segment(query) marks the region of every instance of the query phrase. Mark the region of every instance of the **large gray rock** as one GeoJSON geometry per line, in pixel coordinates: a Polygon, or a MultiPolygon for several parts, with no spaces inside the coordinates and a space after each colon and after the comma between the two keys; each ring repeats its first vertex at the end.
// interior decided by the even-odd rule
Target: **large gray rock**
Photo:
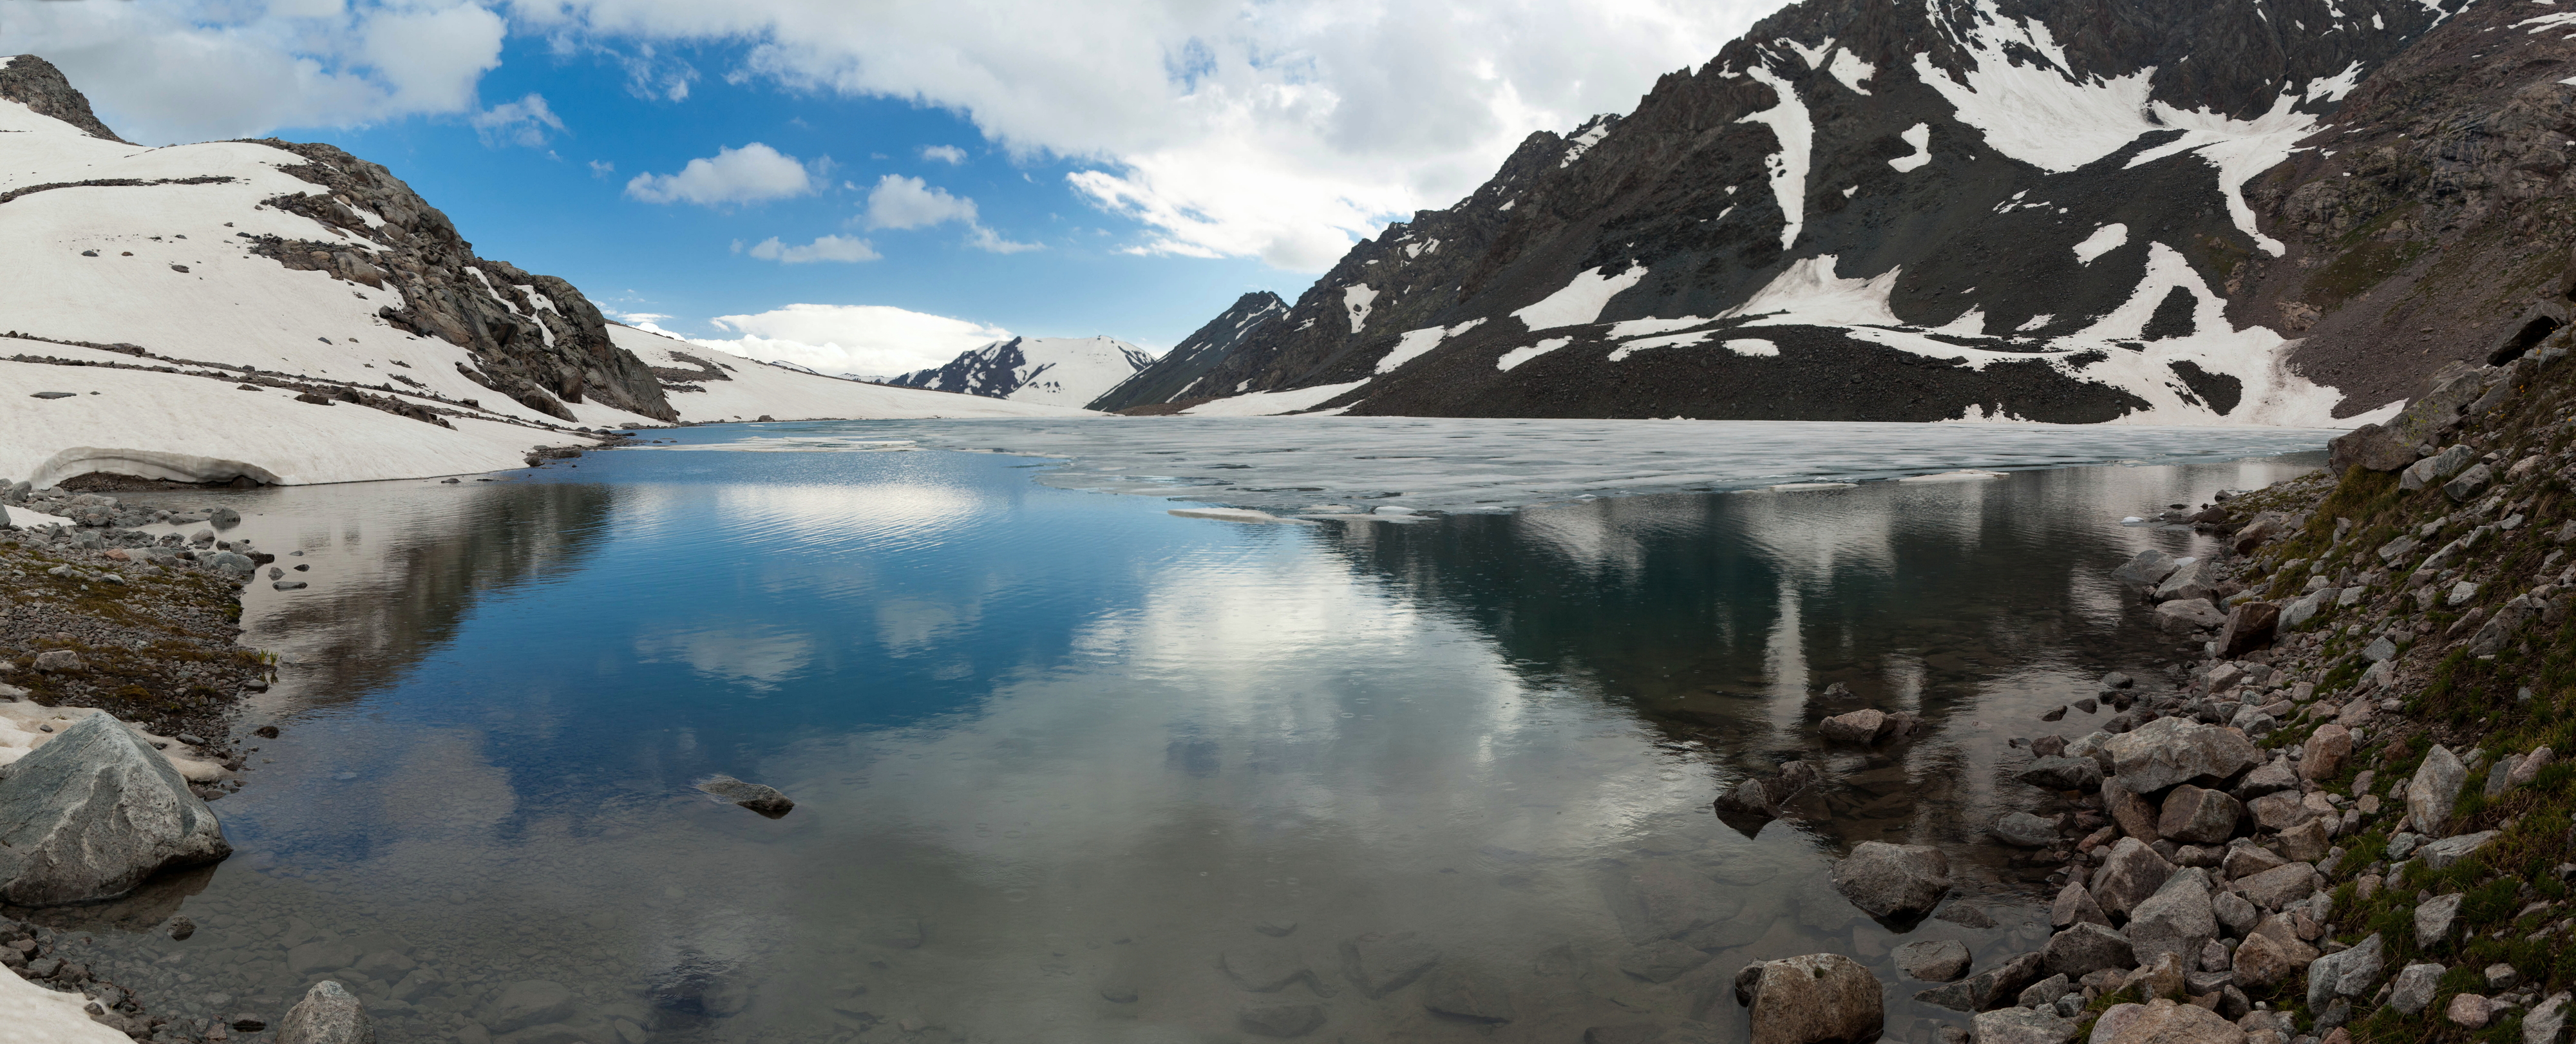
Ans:
{"type": "Polygon", "coordinates": [[[2488,465],[2481,463],[2472,466],[2444,484],[2442,488],[2445,495],[2454,502],[2465,502],[2484,492],[2494,479],[2494,473],[2488,465]]]}
{"type": "Polygon", "coordinates": [[[2160,628],[2169,632],[2184,634],[2218,627],[2224,624],[2226,617],[2206,598],[2191,598],[2167,601],[2157,606],[2153,614],[2154,623],[2160,628]]]}
{"type": "Polygon", "coordinates": [[[2132,793],[2149,794],[2184,782],[2214,787],[2265,761],[2264,754],[2240,733],[2223,727],[2196,723],[2168,716],[2112,738],[2103,745],[2113,759],[2114,773],[2132,793]]]}
{"type": "Polygon", "coordinates": [[[373,1044],[376,1038],[372,1023],[361,1002],[336,981],[326,980],[315,984],[280,1022],[277,1044],[373,1044]]]}
{"type": "Polygon", "coordinates": [[[2304,863],[2292,863],[2231,882],[2230,887],[2258,906],[2267,909],[2278,909],[2290,903],[2304,899],[2316,890],[2318,876],[2312,865],[2304,863]]]}
{"type": "Polygon", "coordinates": [[[2215,562],[2205,557],[2180,560],[2174,571],[2155,587],[2152,597],[2159,602],[2177,600],[2207,600],[2215,597],[2218,570],[2215,562]]]}
{"type": "Polygon", "coordinates": [[[2247,1032],[2218,1014],[2198,1006],[2161,998],[2142,1004],[2122,1004],[2111,1007],[2098,1018],[2087,1044],[2243,1044],[2248,1038],[2247,1032]]]}
{"type": "Polygon", "coordinates": [[[2137,964],[2134,948],[2121,934],[2104,925],[2089,923],[2078,923],[2053,935],[2042,952],[2042,967],[2045,972],[2079,980],[2092,972],[2104,969],[2125,970],[2137,964]]]}
{"type": "Polygon", "coordinates": [[[2432,963],[2408,964],[2394,979],[2387,1003],[2406,1015],[2420,1014],[2431,1004],[2437,990],[2439,979],[2447,969],[2443,965],[2432,963]]]}
{"type": "Polygon", "coordinates": [[[2132,836],[2117,842],[2100,867],[2096,869],[2088,889],[2104,910],[2123,916],[2162,887],[2173,871],[2173,866],[2151,848],[2132,836]]]}
{"type": "Polygon", "coordinates": [[[0,780],[0,902],[39,907],[98,901],[124,895],[160,870],[218,861],[232,852],[214,815],[167,760],[131,728],[102,712],[81,718],[11,766],[0,780]]]}
{"type": "Polygon", "coordinates": [[[1994,836],[2012,846],[2028,848],[2042,848],[2058,842],[2057,821],[2024,812],[2012,812],[1999,818],[1992,830],[1994,836]]]}
{"type": "Polygon", "coordinates": [[[2257,933],[2248,935],[2231,956],[2232,971],[2237,983],[2248,988],[2263,989],[2290,980],[2317,958],[2318,952],[2292,934],[2257,933]]]}
{"type": "Polygon", "coordinates": [[[2406,802],[2409,820],[2417,830],[2438,835],[2456,803],[2467,778],[2467,769],[2447,747],[2435,744],[2428,753],[2406,787],[2406,802]]]}
{"type": "Polygon", "coordinates": [[[2044,953],[2032,952],[2018,955],[1960,982],[1918,992],[1915,996],[1917,1000],[1952,1010],[1972,1013],[1990,1010],[2013,1002],[2021,991],[2043,978],[2047,966],[2044,953]]]}
{"type": "Polygon", "coordinates": [[[1880,1036],[1885,1019],[1881,984],[1865,967],[1848,957],[1835,954],[1813,954],[1751,964],[1737,977],[1737,993],[1750,1005],[1750,1044],[1864,1044],[1880,1036]]]}
{"type": "Polygon", "coordinates": [[[2459,926],[2459,914],[2465,895],[2460,892],[2435,897],[2418,905],[2413,916],[2417,947],[2422,950],[2432,951],[2445,943],[2459,926]]]}
{"type": "Polygon", "coordinates": [[[2057,896],[2051,905],[2051,923],[2053,927],[2064,928],[2081,922],[2108,926],[2110,922],[2107,914],[2080,881],[2070,881],[2057,896]]]}
{"type": "Polygon", "coordinates": [[[2571,1003],[2571,993],[2562,990],[2535,1005],[2523,1021],[2522,1044],[2558,1044],[2567,1024],[2571,1003]]]}
{"type": "Polygon", "coordinates": [[[2310,1011],[2322,1011],[2333,997],[2366,998],[2378,983],[2383,970],[2383,945],[2379,935],[2374,934],[2349,949],[2319,957],[2309,965],[2307,1003],[2310,1011]]]}
{"type": "Polygon", "coordinates": [[[2162,837],[2183,843],[2210,845],[2223,843],[2232,835],[2244,808],[2236,799],[2221,792],[2181,783],[2172,788],[2165,797],[2156,829],[2162,837]]]}
{"type": "Polygon", "coordinates": [[[2153,964],[2161,955],[2172,954],[2184,961],[2187,967],[2195,966],[2202,947],[2218,935],[2218,926],[2211,900],[2211,883],[2207,871],[2196,866],[2174,872],[2159,890],[2132,910],[2125,932],[2135,953],[2136,964],[2153,964]]]}
{"type": "Polygon", "coordinates": [[[2465,444],[2455,444],[2432,456],[2421,459],[2405,469],[2401,475],[2400,484],[2402,490],[2413,491],[2446,479],[2466,467],[2477,455],[2465,444]]]}
{"type": "Polygon", "coordinates": [[[2174,572],[2178,565],[2178,559],[2162,550],[2149,549],[2140,552],[2128,562],[2114,570],[2112,575],[2114,580],[2125,585],[2151,588],[2159,584],[2174,572]]]}
{"type": "Polygon", "coordinates": [[[1862,843],[1831,869],[1832,883],[1853,905],[1877,918],[1903,919],[1929,913],[1950,887],[1948,858],[1938,849],[1930,846],[1893,844],[1875,841],[1862,843]]]}
{"type": "Polygon", "coordinates": [[[1975,1044],[2065,1044],[2072,1040],[2079,1027],[2077,1023],[2054,1014],[2025,1007],[2013,1007],[1977,1014],[1972,1021],[1972,1039],[1975,1044]]]}
{"type": "Polygon", "coordinates": [[[2230,891],[2222,891],[2213,896],[2212,905],[2214,914],[2229,936],[2240,937],[2260,920],[2260,911],[2248,900],[2240,894],[2230,891]]]}
{"type": "Polygon", "coordinates": [[[2427,868],[2435,870],[2445,869],[2490,844],[2500,835],[2500,831],[2484,831],[2476,833],[2454,836],[2422,846],[2415,855],[2427,868]]]}

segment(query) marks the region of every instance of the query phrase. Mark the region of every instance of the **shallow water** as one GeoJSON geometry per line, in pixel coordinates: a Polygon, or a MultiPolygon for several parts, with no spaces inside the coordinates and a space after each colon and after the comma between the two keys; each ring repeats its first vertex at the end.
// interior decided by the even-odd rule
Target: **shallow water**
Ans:
{"type": "Polygon", "coordinates": [[[2189,532],[2117,526],[2119,516],[2295,475],[2314,455],[2219,464],[2070,468],[1975,482],[1608,499],[1399,525],[1248,526],[1165,515],[1169,501],[1050,488],[1047,462],[982,453],[608,453],[501,482],[310,487],[235,494],[246,534],[313,587],[249,592],[245,639],[296,660],[242,726],[278,721],[242,792],[215,805],[240,855],[127,903],[42,916],[90,932],[90,965],[177,1013],[276,1016],[319,977],[353,984],[390,1042],[486,1039],[501,986],[535,979],[567,987],[568,1003],[506,1041],[1230,1041],[1320,1018],[1310,1040],[1573,1041],[1590,1026],[1706,1019],[1719,1040],[1743,1036],[1730,978],[1744,961],[1824,950],[1856,955],[1891,983],[1890,1039],[1923,1040],[1946,1013],[1914,1002],[1887,949],[1911,938],[1961,938],[1984,963],[2044,940],[2037,869],[1972,842],[2001,810],[2065,806],[2009,777],[2028,756],[2006,740],[2090,727],[2036,720],[2115,668],[2143,675],[2176,657],[2107,579],[2138,548],[2194,549],[2189,532]],[[1884,837],[1951,848],[1967,925],[1934,918],[1901,934],[1856,912],[1825,884],[1824,869],[1853,842],[1884,837]],[[1709,814],[1726,783],[1795,756],[1827,770],[1790,816],[1748,835],[1709,814]],[[1877,752],[1820,748],[1812,722],[1863,705],[1924,713],[1929,734],[1877,752]],[[799,807],[778,821],[707,800],[689,784],[716,772],[779,786],[799,807]],[[1372,997],[1346,965],[1413,943],[1438,955],[1420,979],[1372,997]],[[1637,964],[1639,944],[1668,935],[1711,957],[1675,977],[1637,964]],[[152,929],[175,912],[203,926],[184,943],[152,929]],[[1840,680],[1860,702],[1821,699],[1840,680]]]}

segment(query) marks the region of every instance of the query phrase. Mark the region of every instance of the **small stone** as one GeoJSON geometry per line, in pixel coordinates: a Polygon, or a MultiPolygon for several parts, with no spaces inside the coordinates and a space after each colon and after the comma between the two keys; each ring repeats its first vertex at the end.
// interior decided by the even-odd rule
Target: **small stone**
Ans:
{"type": "Polygon", "coordinates": [[[172,919],[168,929],[169,937],[175,941],[184,941],[192,936],[196,927],[190,918],[183,916],[172,919]]]}
{"type": "Polygon", "coordinates": [[[1893,954],[1897,968],[1907,976],[1930,982],[1952,982],[1964,976],[1971,965],[1971,955],[1964,944],[1955,940],[1909,942],[1896,947],[1893,954]]]}
{"type": "Polygon", "coordinates": [[[2070,881],[2060,892],[2051,905],[2051,927],[2064,928],[2080,922],[2109,926],[2110,922],[2106,913],[2081,882],[2070,881]]]}
{"type": "Polygon", "coordinates": [[[1325,1023],[1327,1016],[1324,1007],[1315,1003],[1256,1007],[1244,1009],[1239,1016],[1239,1025],[1246,1033],[1275,1038],[1293,1038],[1311,1033],[1325,1023]]]}
{"type": "Polygon", "coordinates": [[[782,817],[794,808],[794,802],[775,789],[765,785],[749,783],[724,775],[716,775],[696,783],[696,789],[773,819],[782,817]]]}
{"type": "Polygon", "coordinates": [[[1994,835],[2008,844],[2026,848],[2042,848],[2058,842],[2058,825],[2056,820],[2038,816],[2025,812],[2013,812],[2001,817],[1993,828],[1994,835]]]}
{"type": "Polygon", "coordinates": [[[2465,898],[2464,894],[2454,893],[2433,898],[2418,905],[2412,917],[2418,950],[2432,951],[2446,943],[2458,926],[2460,908],[2465,898]]]}
{"type": "Polygon", "coordinates": [[[375,1044],[374,1027],[362,1003],[337,981],[325,980],[315,984],[280,1022],[277,1044],[375,1044]]]}
{"type": "Polygon", "coordinates": [[[2404,967],[2393,982],[2388,1003],[2404,1014],[2415,1015],[2429,1007],[2436,993],[2440,977],[2447,969],[2439,963],[2417,963],[2404,967]]]}
{"type": "Polygon", "coordinates": [[[2491,1003],[2488,997],[2471,993],[2462,993],[2454,996],[2446,1007],[2445,1016],[2451,1023],[2469,1029],[2482,1029],[2488,1024],[2491,1014],[2491,1003]]]}
{"type": "Polygon", "coordinates": [[[1853,904],[1874,917],[1903,919],[1929,913],[1950,887],[1948,857],[1935,847],[1868,841],[1855,846],[1851,855],[1836,863],[1831,872],[1832,883],[1853,904]]]}
{"type": "Polygon", "coordinates": [[[2079,1027],[2075,1021],[2058,1016],[2052,1011],[2035,1010],[2029,1007],[2012,1007],[1975,1015],[1972,1022],[1972,1038],[1975,1044],[2066,1044],[2073,1039],[2079,1027]]]}
{"type": "Polygon", "coordinates": [[[2052,935],[2042,953],[2042,967],[2047,972],[2077,978],[2102,969],[2124,969],[2136,965],[2135,953],[2128,939],[2106,925],[2079,923],[2052,935]]]}

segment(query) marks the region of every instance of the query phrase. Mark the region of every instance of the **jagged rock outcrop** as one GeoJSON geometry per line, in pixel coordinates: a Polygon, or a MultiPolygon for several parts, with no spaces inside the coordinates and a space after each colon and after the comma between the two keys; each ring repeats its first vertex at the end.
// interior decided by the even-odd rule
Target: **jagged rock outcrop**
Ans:
{"type": "Polygon", "coordinates": [[[1114,412],[1136,406],[1187,403],[1193,400],[1216,398],[1224,389],[1201,388],[1202,379],[1250,338],[1286,314],[1289,305],[1272,292],[1262,291],[1243,294],[1232,306],[1189,336],[1159,359],[1087,405],[1092,409],[1114,412]]]}
{"type": "Polygon", "coordinates": [[[85,96],[73,87],[58,69],[42,57],[30,54],[0,58],[0,98],[24,104],[36,113],[64,121],[97,138],[129,144],[100,121],[93,112],[85,96]]]}
{"type": "Polygon", "coordinates": [[[2576,136],[2576,87],[2559,82],[2576,46],[2520,7],[2412,0],[2140,3],[2135,0],[1807,0],[1769,16],[1702,68],[1665,75],[1629,114],[1527,139],[1483,188],[1360,243],[1274,323],[1253,334],[1193,387],[1302,394],[1269,400],[1290,408],[1369,414],[1887,420],[1991,418],[2325,424],[2403,399],[2445,362],[2500,363],[2567,321],[2570,261],[2558,247],[2576,228],[2558,201],[2576,192],[2565,155],[2576,136]]]}
{"type": "Polygon", "coordinates": [[[382,309],[379,316],[403,332],[442,338],[469,350],[478,365],[459,369],[476,382],[541,412],[566,420],[576,419],[563,403],[589,400],[667,421],[677,418],[650,366],[611,342],[603,315],[577,289],[558,277],[531,274],[505,262],[479,259],[445,214],[430,205],[384,168],[328,145],[267,139],[258,143],[296,153],[312,162],[283,169],[320,187],[318,191],[273,198],[266,204],[316,219],[351,237],[374,242],[377,251],[354,250],[346,243],[256,238],[252,250],[297,270],[317,270],[374,288],[392,284],[404,294],[403,307],[382,309]]]}

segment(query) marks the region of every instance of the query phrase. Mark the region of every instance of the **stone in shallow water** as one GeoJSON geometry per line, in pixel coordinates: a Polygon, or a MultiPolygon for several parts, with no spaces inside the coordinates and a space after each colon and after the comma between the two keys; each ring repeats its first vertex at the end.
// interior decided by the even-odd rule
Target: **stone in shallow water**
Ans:
{"type": "Polygon", "coordinates": [[[696,784],[698,790],[771,818],[781,817],[793,809],[795,803],[777,790],[765,785],[749,783],[724,775],[715,775],[696,784]]]}
{"type": "Polygon", "coordinates": [[[1931,846],[1890,844],[1872,841],[1856,845],[1851,854],[1835,864],[1830,875],[1835,886],[1852,904],[1878,918],[1901,918],[1919,916],[1930,911],[1950,888],[1949,865],[1945,854],[1931,846]]]}
{"type": "Polygon", "coordinates": [[[0,785],[0,889],[0,901],[27,906],[48,906],[95,901],[124,895],[160,870],[218,861],[231,853],[215,817],[168,761],[128,726],[103,713],[93,713],[65,727],[54,739],[14,763],[0,785]]]}
{"type": "Polygon", "coordinates": [[[1306,1035],[1321,1027],[1326,1020],[1326,1012],[1320,1004],[1298,1004],[1247,1008],[1239,1014],[1239,1024],[1245,1032],[1267,1037],[1288,1038],[1306,1035]]]}
{"type": "Polygon", "coordinates": [[[1633,950],[1621,960],[1620,967],[1623,972],[1651,983],[1667,982],[1700,966],[1710,959],[1709,955],[1680,942],[1672,940],[1657,940],[1633,950]]]}
{"type": "Polygon", "coordinates": [[[336,981],[326,980],[314,985],[302,1000],[290,1010],[279,1025],[278,1044],[374,1044],[376,1038],[372,1022],[360,1001],[336,981]]]}
{"type": "Polygon", "coordinates": [[[1911,977],[1932,982],[1952,982],[1963,976],[1970,966],[1971,956],[1965,945],[1957,940],[1913,941],[1896,947],[1893,954],[1895,962],[1900,971],[1911,977]]]}
{"type": "Polygon", "coordinates": [[[1465,969],[1444,968],[1428,976],[1424,981],[1422,994],[1425,1008],[1436,1014],[1490,1024],[1509,1022],[1515,1017],[1506,985],[1493,977],[1465,969]]]}

